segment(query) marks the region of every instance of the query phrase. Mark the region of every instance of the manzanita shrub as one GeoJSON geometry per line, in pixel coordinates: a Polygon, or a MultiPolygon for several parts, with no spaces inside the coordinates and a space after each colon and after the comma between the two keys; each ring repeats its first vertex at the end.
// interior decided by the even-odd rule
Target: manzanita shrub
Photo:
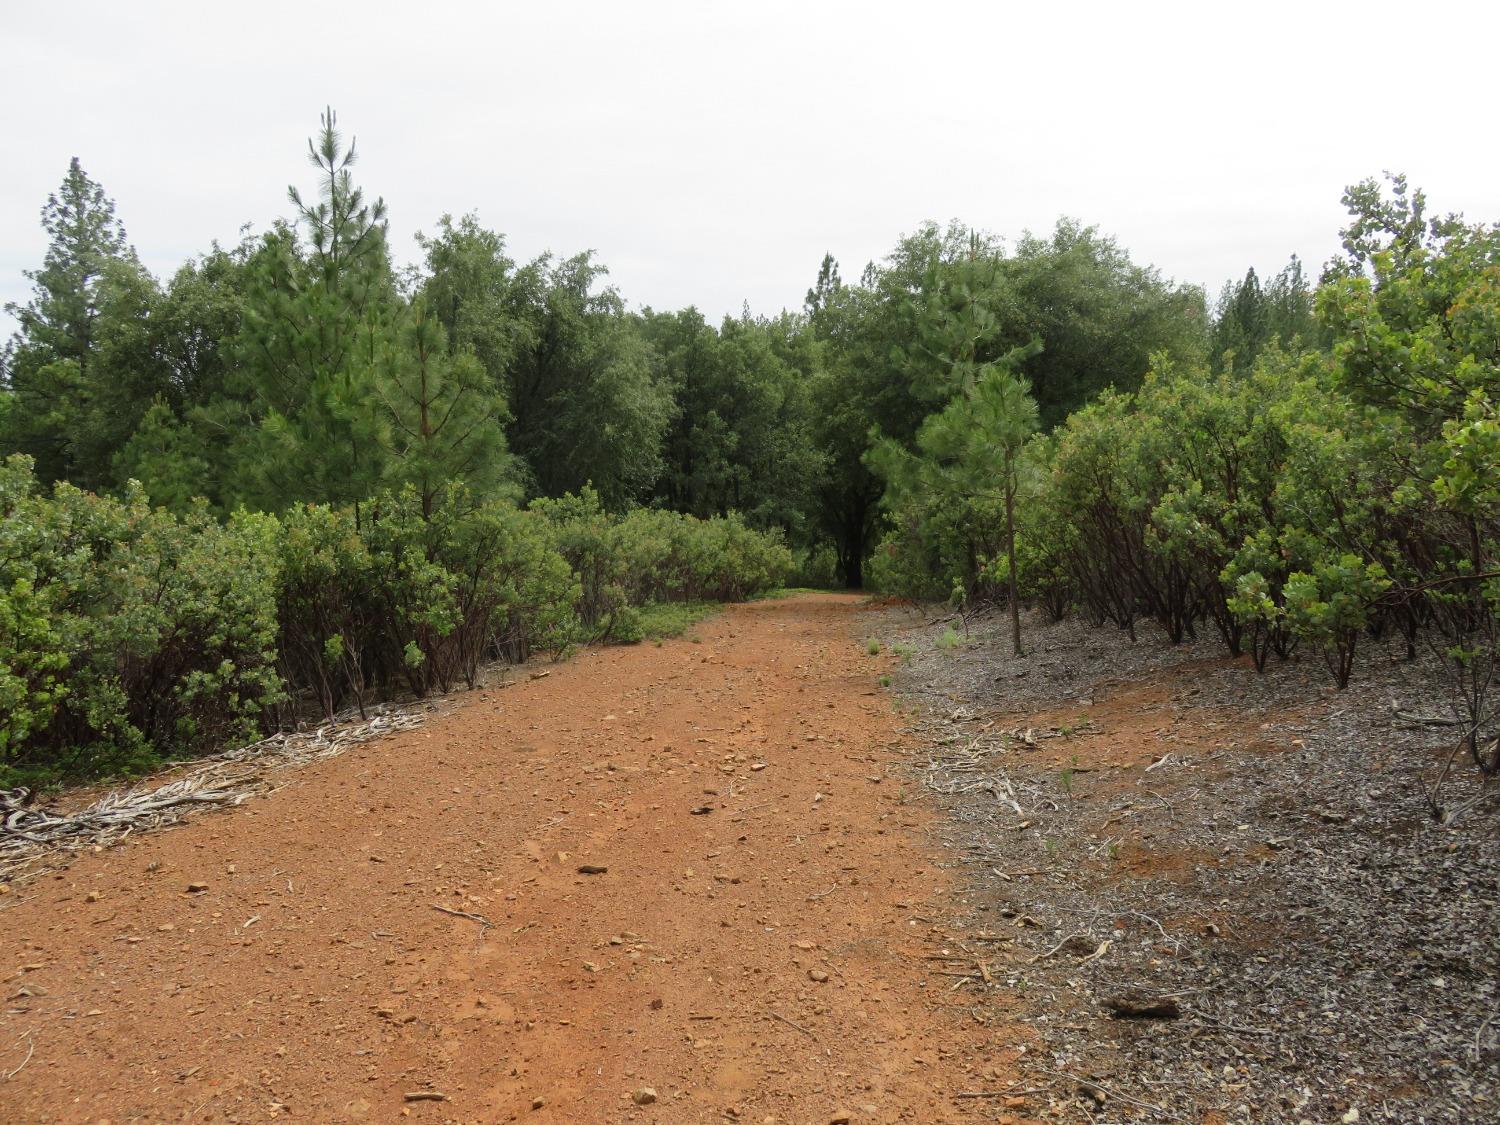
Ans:
{"type": "Polygon", "coordinates": [[[605,511],[596,492],[586,486],[579,494],[533,501],[529,510],[547,521],[553,546],[568,563],[579,582],[578,619],[585,639],[638,639],[627,626],[631,620],[628,608],[658,602],[693,601],[739,601],[783,585],[795,562],[779,530],[758,531],[749,527],[738,514],[702,519],[666,510],[638,509],[618,517],[605,511]]]}
{"type": "MultiPolygon", "coordinates": [[[[1025,445],[1019,475],[1016,551],[1020,594],[1056,617],[1071,609],[1134,634],[1140,621],[1153,621],[1174,644],[1210,626],[1233,656],[1248,652],[1258,670],[1302,645],[1324,657],[1337,687],[1348,686],[1364,640],[1393,634],[1411,658],[1426,646],[1448,669],[1463,748],[1483,772],[1500,772],[1500,705],[1492,686],[1500,669],[1500,232],[1453,218],[1427,220],[1422,198],[1397,178],[1389,201],[1374,183],[1360,184],[1345,197],[1355,218],[1344,234],[1345,257],[1330,265],[1316,297],[1316,338],[1270,342],[1246,365],[1227,352],[1211,365],[1159,355],[1135,392],[1105,392],[1044,438],[1025,445]]],[[[871,560],[870,574],[888,590],[922,596],[993,596],[1003,565],[991,488],[974,483],[957,496],[932,488],[903,488],[902,476],[889,472],[885,501],[892,529],[871,560]]],[[[1002,459],[987,453],[991,483],[1002,479],[1002,459]]]]}
{"type": "Polygon", "coordinates": [[[172,756],[194,754],[256,733],[285,695],[277,668],[278,523],[270,516],[241,514],[222,524],[200,509],[180,518],[150,506],[135,487],[117,501],[60,484],[50,497],[40,494],[26,458],[12,457],[0,470],[0,768],[13,777],[131,772],[172,756]]]}
{"type": "Polygon", "coordinates": [[[483,499],[456,483],[425,499],[410,487],[382,494],[354,509],[307,503],[276,515],[241,512],[219,521],[202,506],[180,515],[152,506],[134,485],[118,500],[59,484],[49,495],[38,487],[27,458],[13,457],[0,466],[0,785],[128,774],[248,739],[302,718],[329,717],[394,695],[421,696],[476,684],[481,667],[493,660],[517,661],[592,639],[640,640],[632,611],[647,602],[743,599],[783,583],[793,561],[779,535],[750,530],[736,515],[706,520],[648,509],[621,516],[606,513],[592,490],[520,509],[507,501],[483,499]]]}

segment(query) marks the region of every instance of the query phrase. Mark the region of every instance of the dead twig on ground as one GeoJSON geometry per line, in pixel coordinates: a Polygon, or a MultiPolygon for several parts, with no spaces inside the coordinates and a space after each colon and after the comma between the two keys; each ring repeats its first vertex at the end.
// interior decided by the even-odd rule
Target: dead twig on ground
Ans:
{"type": "Polygon", "coordinates": [[[1248,1027],[1219,1020],[1198,1010],[1189,1010],[1187,1014],[1194,1020],[1205,1021],[1217,1028],[1238,1033],[1259,1036],[1268,1036],[1276,1034],[1272,1029],[1248,1027]]]}
{"type": "Polygon", "coordinates": [[[335,721],[308,731],[284,732],[203,760],[171,780],[108,793],[75,812],[60,812],[32,805],[32,793],[24,788],[0,791],[0,881],[15,884],[86,849],[110,847],[124,842],[132,833],[166,828],[181,822],[200,808],[237,806],[252,796],[276,789],[278,771],[335,757],[354,746],[423,724],[426,716],[416,709],[379,711],[363,722],[335,721]]]}
{"type": "Polygon", "coordinates": [[[1474,1052],[1476,1065],[1480,1062],[1482,1053],[1482,1040],[1484,1033],[1497,1017],[1491,1014],[1480,1026],[1475,1035],[1474,1042],[1474,1052]]]}
{"type": "Polygon", "coordinates": [[[435,903],[431,905],[433,909],[449,915],[474,921],[486,928],[491,928],[495,926],[494,922],[479,914],[453,909],[435,903]]]}
{"type": "Polygon", "coordinates": [[[1016,1083],[1002,1090],[962,1091],[954,1092],[951,1096],[956,1099],[983,1099],[1010,1096],[1021,1084],[1016,1083]]]}
{"type": "Polygon", "coordinates": [[[23,1070],[33,1057],[35,1044],[31,1034],[28,1030],[23,1036],[28,1045],[27,1055],[18,1066],[4,1074],[2,1080],[7,1082],[13,1079],[23,1070]]]}
{"type": "Polygon", "coordinates": [[[1077,937],[1086,937],[1086,935],[1080,931],[1068,935],[1051,948],[1042,953],[1036,955],[1031,958],[1029,963],[1036,963],[1049,958],[1061,950],[1071,941],[1077,937]]]}
{"type": "Polygon", "coordinates": [[[1066,1072],[1039,1070],[1039,1073],[1068,1080],[1085,1089],[1093,1088],[1108,1096],[1153,1112],[1171,1120],[1183,1120],[1179,1116],[1170,1112],[1163,1107],[1118,1092],[1094,1080],[1082,1078],[1066,1072]]]}
{"type": "Polygon", "coordinates": [[[773,1018],[802,1033],[817,1042],[817,1037],[815,1033],[789,1019],[770,1009],[766,1009],[765,1012],[773,1018]]]}

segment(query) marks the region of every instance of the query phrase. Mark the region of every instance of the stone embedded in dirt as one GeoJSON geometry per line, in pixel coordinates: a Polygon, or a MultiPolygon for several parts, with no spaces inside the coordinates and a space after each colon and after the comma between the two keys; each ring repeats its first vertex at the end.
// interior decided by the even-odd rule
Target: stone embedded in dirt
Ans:
{"type": "Polygon", "coordinates": [[[825,971],[818,969],[810,969],[807,974],[810,980],[819,983],[823,983],[829,981],[829,974],[825,971]]]}
{"type": "Polygon", "coordinates": [[[1136,995],[1124,995],[1106,999],[1105,1004],[1113,1017],[1121,1019],[1178,1019],[1181,1013],[1176,999],[1168,997],[1150,999],[1136,995]]]}
{"type": "Polygon", "coordinates": [[[654,998],[650,1003],[649,1008],[654,1011],[663,1009],[664,1004],[662,998],[654,998]]]}
{"type": "Polygon", "coordinates": [[[829,1125],[849,1125],[852,1120],[852,1114],[846,1110],[841,1109],[834,1111],[829,1120],[829,1125]]]}
{"type": "Polygon", "coordinates": [[[758,762],[751,764],[750,768],[752,772],[760,772],[767,768],[767,763],[763,762],[758,762]]]}
{"type": "Polygon", "coordinates": [[[653,1087],[642,1087],[634,1091],[631,1096],[633,1102],[637,1105],[643,1106],[652,1104],[656,1102],[658,1097],[657,1093],[653,1087]]]}
{"type": "Polygon", "coordinates": [[[1096,947],[1092,939],[1080,934],[1075,934],[1066,939],[1060,947],[1063,952],[1078,956],[1088,956],[1095,952],[1096,947]]]}
{"type": "Polygon", "coordinates": [[[1085,1097],[1093,1101],[1095,1109],[1102,1109],[1107,1101],[1107,1094],[1103,1089],[1090,1082],[1080,1082],[1077,1087],[1077,1092],[1081,1097],[1085,1097]]]}
{"type": "Polygon", "coordinates": [[[692,808],[689,813],[696,816],[712,814],[714,808],[705,805],[692,808]]]}
{"type": "Polygon", "coordinates": [[[403,1099],[408,1102],[413,1102],[430,1101],[439,1102],[448,1100],[447,1095],[437,1091],[416,1091],[414,1092],[408,1092],[403,1095],[403,1099]]]}
{"type": "Polygon", "coordinates": [[[198,894],[205,893],[209,888],[209,884],[205,882],[190,882],[187,886],[187,892],[193,894],[198,894]]]}
{"type": "Polygon", "coordinates": [[[608,872],[608,866],[592,864],[582,864],[577,867],[577,873],[585,875],[594,875],[603,874],[608,872]]]}
{"type": "Polygon", "coordinates": [[[546,1103],[545,1098],[537,1097],[531,1101],[531,1109],[535,1111],[543,1108],[546,1103]]]}

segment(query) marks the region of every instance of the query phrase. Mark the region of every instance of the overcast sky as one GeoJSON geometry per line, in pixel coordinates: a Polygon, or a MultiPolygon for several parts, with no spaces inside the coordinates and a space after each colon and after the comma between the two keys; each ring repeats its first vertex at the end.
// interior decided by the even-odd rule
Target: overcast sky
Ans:
{"type": "Polygon", "coordinates": [[[826,250],[851,278],[924,220],[958,219],[1009,238],[1071,215],[1114,235],[1136,260],[1213,291],[1251,265],[1271,273],[1295,251],[1315,270],[1336,249],[1342,187],[1384,169],[1404,170],[1437,209],[1487,221],[1500,218],[1494,58],[1500,7],[1491,3],[1014,3],[625,2],[246,4],[9,0],[1,24],[0,300],[25,300],[45,247],[38,211],[75,154],[113,198],[140,257],[161,276],[194,254],[288,213],[287,184],[314,185],[304,146],[327,102],[359,143],[358,181],[387,201],[397,259],[416,258],[412,235],[445,213],[477,212],[519,258],[594,248],[633,307],[698,305],[707,315],[798,307],[826,250]]]}

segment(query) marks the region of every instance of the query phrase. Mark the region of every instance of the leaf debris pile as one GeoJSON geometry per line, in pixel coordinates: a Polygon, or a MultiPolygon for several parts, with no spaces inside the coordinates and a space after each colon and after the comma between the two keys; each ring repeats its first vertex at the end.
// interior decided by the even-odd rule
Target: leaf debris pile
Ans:
{"type": "Polygon", "coordinates": [[[17,885],[59,865],[81,850],[116,846],[135,833],[156,830],[178,824],[199,809],[236,806],[252,796],[280,788],[282,771],[340,755],[354,746],[422,725],[426,706],[376,708],[368,719],[356,722],[349,716],[303,731],[284,732],[192,764],[175,778],[108,792],[80,809],[64,811],[34,805],[29,790],[0,790],[0,884],[17,885]]]}
{"type": "Polygon", "coordinates": [[[1409,718],[1446,711],[1435,661],[1407,662],[1371,642],[1354,687],[1336,693],[1315,655],[1272,666],[1265,675],[1208,653],[1217,646],[1129,640],[1079,622],[1029,625],[1027,656],[1009,657],[1004,618],[974,622],[969,642],[955,649],[935,642],[944,625],[919,625],[890,610],[887,635],[907,656],[894,686],[913,710],[912,729],[929,748],[921,773],[926,789],[948,814],[943,843],[966,873],[968,893],[950,937],[984,957],[951,988],[974,999],[976,1016],[987,1019],[985,994],[1004,997],[996,1022],[1020,1008],[1043,1042],[1031,1051],[1033,1081],[1078,1120],[1338,1121],[1473,1121],[1500,1115],[1500,954],[1492,939],[1500,912],[1500,809],[1473,776],[1450,781],[1450,801],[1469,810],[1448,825],[1433,821],[1421,796],[1448,751],[1448,731],[1409,718]]]}

